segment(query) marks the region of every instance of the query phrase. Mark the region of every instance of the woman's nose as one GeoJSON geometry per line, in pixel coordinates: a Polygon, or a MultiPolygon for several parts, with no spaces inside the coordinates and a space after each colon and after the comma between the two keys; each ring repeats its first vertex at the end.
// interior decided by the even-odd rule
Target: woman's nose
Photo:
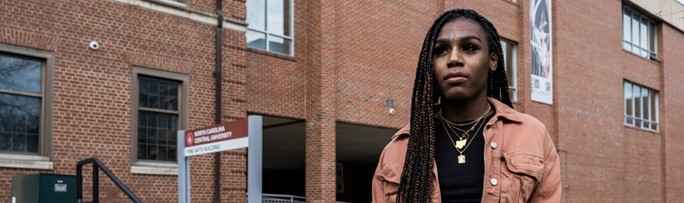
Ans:
{"type": "Polygon", "coordinates": [[[457,51],[458,50],[454,50],[450,52],[448,60],[447,65],[448,68],[455,67],[459,67],[464,65],[463,60],[462,54],[457,51]]]}

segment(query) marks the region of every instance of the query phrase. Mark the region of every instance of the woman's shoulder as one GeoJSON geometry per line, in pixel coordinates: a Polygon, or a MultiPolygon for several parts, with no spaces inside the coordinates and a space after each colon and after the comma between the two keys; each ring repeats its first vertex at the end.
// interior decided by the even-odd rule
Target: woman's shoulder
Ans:
{"type": "Polygon", "coordinates": [[[401,128],[392,136],[390,140],[385,146],[382,153],[386,156],[395,156],[403,154],[399,152],[401,152],[405,153],[408,143],[408,139],[410,131],[410,124],[409,126],[408,124],[401,128]]]}
{"type": "Polygon", "coordinates": [[[385,181],[391,182],[398,183],[403,167],[407,149],[409,133],[410,132],[409,125],[406,125],[400,129],[391,137],[390,141],[386,144],[381,153],[378,163],[377,169],[375,175],[381,179],[385,181]]]}

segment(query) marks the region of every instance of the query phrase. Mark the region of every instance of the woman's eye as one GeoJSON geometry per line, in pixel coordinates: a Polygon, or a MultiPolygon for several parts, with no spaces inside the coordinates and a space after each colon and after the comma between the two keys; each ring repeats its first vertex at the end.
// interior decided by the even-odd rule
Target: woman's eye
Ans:
{"type": "Polygon", "coordinates": [[[448,53],[448,48],[449,50],[448,46],[444,45],[439,45],[435,46],[435,47],[433,51],[433,54],[436,56],[442,56],[448,53]]]}
{"type": "Polygon", "coordinates": [[[464,52],[471,53],[476,51],[480,48],[476,45],[472,44],[465,44],[462,49],[463,49],[464,52]]]}

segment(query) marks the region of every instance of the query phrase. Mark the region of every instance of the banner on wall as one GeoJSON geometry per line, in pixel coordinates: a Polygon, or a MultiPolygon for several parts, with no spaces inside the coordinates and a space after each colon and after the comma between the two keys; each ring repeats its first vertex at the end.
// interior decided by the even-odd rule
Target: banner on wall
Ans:
{"type": "Polygon", "coordinates": [[[553,86],[552,47],[551,0],[531,0],[530,19],[531,39],[530,37],[532,63],[531,80],[531,100],[547,104],[553,104],[553,86]]]}

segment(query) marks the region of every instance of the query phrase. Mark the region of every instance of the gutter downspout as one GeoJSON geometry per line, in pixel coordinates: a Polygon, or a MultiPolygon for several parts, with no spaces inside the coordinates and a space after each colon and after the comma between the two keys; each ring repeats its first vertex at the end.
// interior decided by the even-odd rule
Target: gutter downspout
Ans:
{"type": "MultiPolygon", "coordinates": [[[[219,124],[222,123],[222,92],[223,88],[222,86],[223,74],[222,70],[223,60],[223,24],[224,20],[223,11],[223,0],[216,0],[216,5],[217,25],[215,35],[215,68],[214,72],[215,80],[215,123],[219,124]]],[[[221,200],[221,156],[222,152],[214,153],[214,173],[215,175],[214,182],[213,203],[219,203],[221,200]]]]}

